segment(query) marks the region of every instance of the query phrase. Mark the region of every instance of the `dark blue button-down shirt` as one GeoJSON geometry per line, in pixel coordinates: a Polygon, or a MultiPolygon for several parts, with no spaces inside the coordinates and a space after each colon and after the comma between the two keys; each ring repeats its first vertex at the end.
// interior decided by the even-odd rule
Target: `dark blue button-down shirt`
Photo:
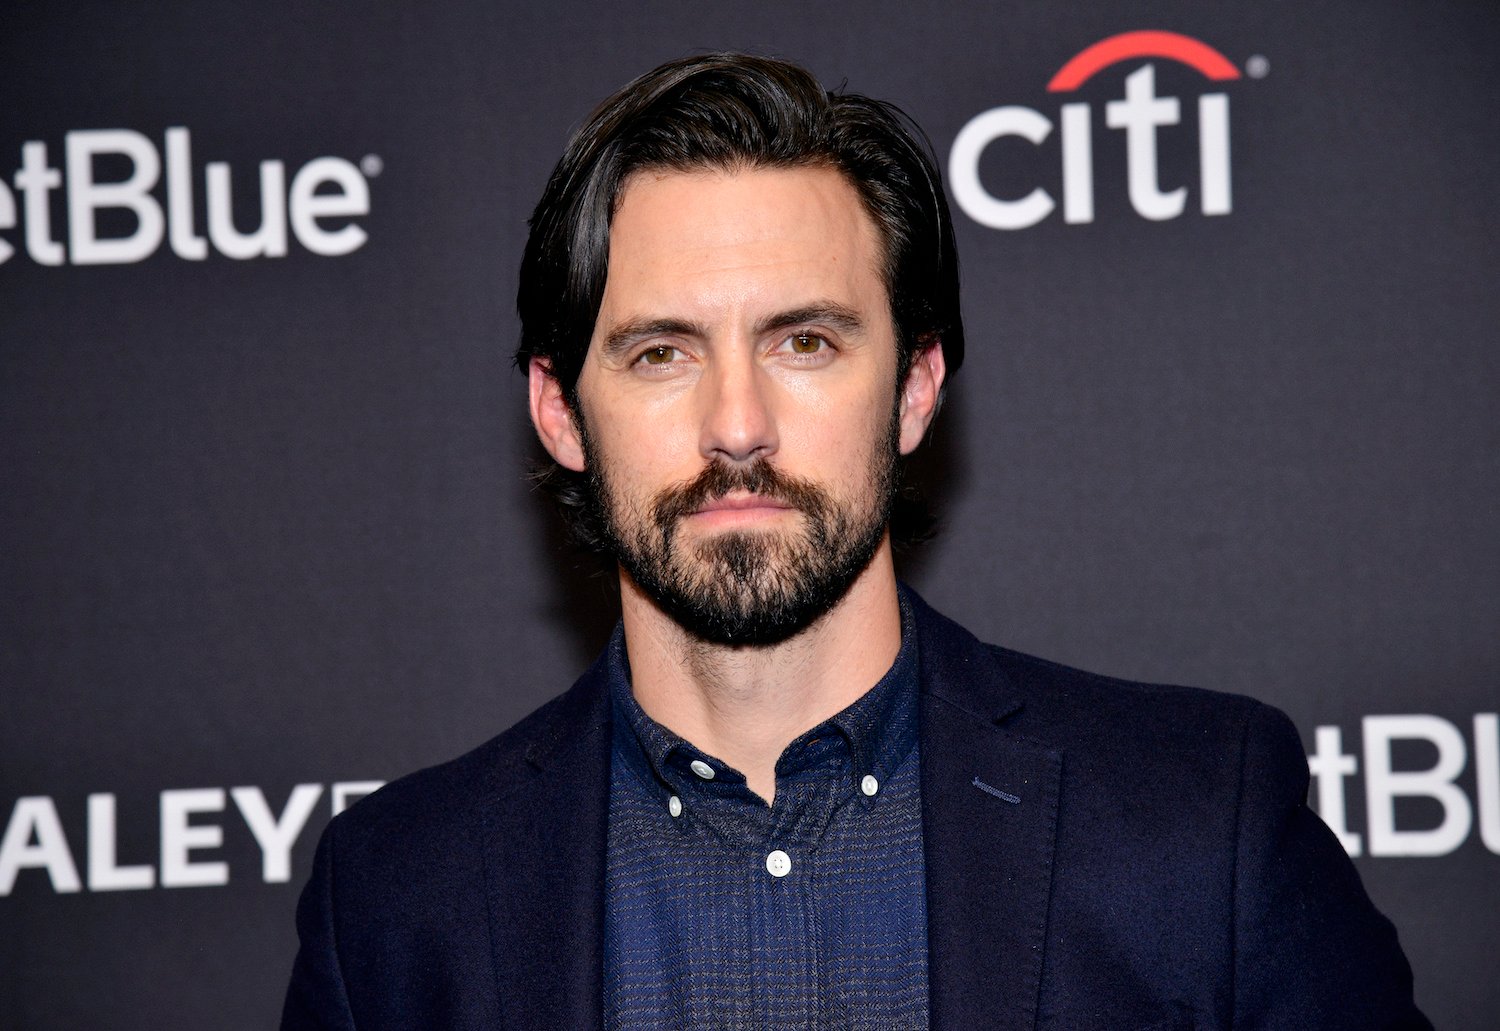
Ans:
{"type": "Polygon", "coordinates": [[[928,1025],[927,939],[917,734],[917,657],[913,628],[904,606],[902,647],[890,671],[861,700],[791,743],[777,761],[774,806],[748,790],[744,776],[647,717],[632,696],[622,631],[617,630],[610,647],[610,677],[615,711],[606,882],[605,1021],[608,1029],[773,1029],[790,1028],[925,1029],[928,1025]]]}

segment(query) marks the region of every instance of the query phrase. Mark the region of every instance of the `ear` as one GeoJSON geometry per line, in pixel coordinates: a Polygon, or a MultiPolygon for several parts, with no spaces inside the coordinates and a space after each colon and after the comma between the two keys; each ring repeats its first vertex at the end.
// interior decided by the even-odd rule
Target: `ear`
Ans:
{"type": "Polygon", "coordinates": [[[902,388],[899,411],[900,417],[900,454],[911,454],[921,442],[938,408],[946,369],[941,339],[935,336],[921,340],[902,388]]]}
{"type": "Polygon", "coordinates": [[[531,357],[529,367],[529,404],[531,419],[542,444],[552,458],[565,468],[581,473],[586,466],[581,438],[571,410],[560,383],[552,373],[550,362],[543,358],[531,357]]]}

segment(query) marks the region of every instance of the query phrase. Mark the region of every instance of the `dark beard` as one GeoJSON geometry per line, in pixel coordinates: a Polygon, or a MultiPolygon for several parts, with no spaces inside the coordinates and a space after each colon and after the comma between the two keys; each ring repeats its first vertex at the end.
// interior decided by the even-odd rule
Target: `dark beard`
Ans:
{"type": "Polygon", "coordinates": [[[772,645],[792,637],[832,609],[870,562],[884,537],[895,493],[899,422],[893,417],[887,438],[877,450],[867,507],[842,509],[816,484],[781,473],[762,458],[744,466],[714,461],[689,483],[664,488],[626,527],[586,434],[583,438],[594,500],[612,555],[648,596],[685,630],[710,643],[739,646],[772,645]],[[794,532],[726,531],[692,547],[691,557],[678,554],[677,529],[682,518],[737,489],[784,503],[801,512],[804,527],[794,532]]]}

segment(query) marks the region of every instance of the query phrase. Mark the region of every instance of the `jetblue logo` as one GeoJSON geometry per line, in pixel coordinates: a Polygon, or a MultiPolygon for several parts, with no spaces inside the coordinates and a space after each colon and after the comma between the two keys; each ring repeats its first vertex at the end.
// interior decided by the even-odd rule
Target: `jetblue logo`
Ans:
{"type": "Polygon", "coordinates": [[[369,176],[381,170],[378,156],[366,156],[359,166],[336,156],[315,157],[290,174],[282,160],[265,160],[249,176],[223,162],[210,162],[196,172],[189,129],[176,126],[165,131],[162,150],[147,136],[129,129],[80,130],[64,134],[62,166],[56,165],[45,140],[23,143],[20,164],[9,185],[0,178],[0,265],[21,253],[43,266],[125,264],[147,260],[166,244],[179,259],[202,261],[213,251],[235,260],[287,256],[292,240],[311,253],[326,256],[347,255],[363,246],[368,236],[358,220],[370,211],[369,176]],[[259,220],[253,227],[235,224],[233,198],[239,190],[258,196],[259,220]],[[53,191],[61,191],[66,225],[54,225],[53,191]],[[194,195],[202,188],[207,224],[196,225],[194,195]],[[8,239],[6,231],[20,228],[20,239],[8,239]]]}
{"type": "MultiPolygon", "coordinates": [[[[965,124],[953,142],[949,162],[950,185],[960,209],[984,227],[1009,230],[1028,228],[1048,218],[1059,206],[1059,200],[1040,186],[1020,196],[996,197],[980,179],[980,161],[990,144],[1007,137],[1017,137],[1039,147],[1046,145],[1058,124],[1041,112],[1025,106],[1007,105],[984,111],[965,124]]],[[[1103,104],[1103,126],[1124,132],[1129,200],[1136,213],[1149,220],[1175,219],[1187,210],[1190,190],[1184,184],[1164,190],[1158,171],[1158,131],[1182,125],[1184,104],[1179,98],[1156,95],[1156,65],[1148,62],[1125,77],[1124,97],[1103,104]]],[[[1072,94],[1105,68],[1143,58],[1167,59],[1192,68],[1212,83],[1241,79],[1241,72],[1221,52],[1191,37],[1159,30],[1122,33],[1091,45],[1065,63],[1047,84],[1049,93],[1072,94]]],[[[1061,127],[1058,149],[1062,183],[1061,212],[1065,224],[1085,224],[1095,220],[1094,108],[1088,102],[1063,102],[1057,117],[1061,127]]],[[[1197,209],[1206,216],[1226,215],[1232,211],[1229,98],[1224,92],[1208,92],[1197,98],[1195,119],[1198,145],[1197,209]]],[[[1263,75],[1267,66],[1262,58],[1255,58],[1250,73],[1263,75]]]]}
{"type": "Polygon", "coordinates": [[[1343,731],[1337,724],[1315,728],[1315,748],[1308,760],[1317,811],[1351,856],[1442,856],[1452,853],[1470,839],[1476,824],[1480,841],[1488,852],[1500,855],[1500,716],[1493,712],[1473,714],[1471,750],[1466,744],[1462,728],[1446,719],[1432,714],[1375,715],[1362,718],[1363,755],[1345,751],[1343,731]],[[1362,778],[1367,836],[1351,831],[1347,807],[1346,780],[1353,781],[1355,798],[1362,778]],[[1398,748],[1411,746],[1436,758],[1428,766],[1413,769],[1393,758],[1398,748]],[[1411,826],[1411,810],[1397,803],[1417,803],[1429,814],[1441,812],[1441,819],[1411,826]],[[1472,758],[1474,782],[1472,797],[1458,781],[1472,758]],[[1398,822],[1398,810],[1406,815],[1398,822]]]}

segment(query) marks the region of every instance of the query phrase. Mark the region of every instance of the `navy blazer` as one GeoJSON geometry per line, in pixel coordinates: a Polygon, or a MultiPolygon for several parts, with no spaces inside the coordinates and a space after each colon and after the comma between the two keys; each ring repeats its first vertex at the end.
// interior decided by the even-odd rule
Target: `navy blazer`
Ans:
{"type": "MultiPolygon", "coordinates": [[[[1431,1028],[1412,1003],[1410,971],[1391,924],[1374,910],[1338,841],[1305,803],[1309,775],[1298,735],[1283,713],[1250,699],[1194,689],[1141,685],[1093,675],[987,645],[911,596],[919,633],[921,758],[932,1028],[948,1030],[1226,1028],[1326,1029],[1431,1028]]],[[[566,693],[467,756],[391,783],[330,822],[297,913],[301,942],[285,1004],[282,1029],[594,1029],[602,1026],[603,896],[610,757],[610,705],[600,661],[566,693]]]]}

